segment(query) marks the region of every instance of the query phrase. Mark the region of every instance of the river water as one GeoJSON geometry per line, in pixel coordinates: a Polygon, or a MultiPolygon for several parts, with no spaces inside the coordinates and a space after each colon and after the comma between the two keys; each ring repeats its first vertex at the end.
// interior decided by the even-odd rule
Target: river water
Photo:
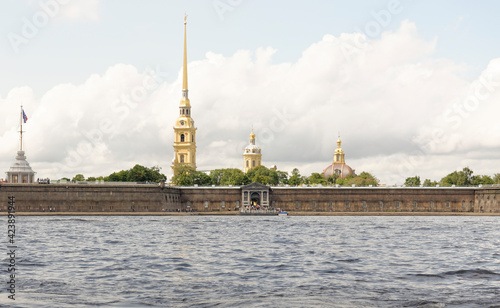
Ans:
{"type": "MultiPolygon", "coordinates": [[[[9,300],[6,288],[8,258],[3,256],[2,283],[0,305],[14,307],[83,307],[92,306],[115,307],[500,307],[500,217],[474,216],[416,216],[379,217],[363,216],[303,216],[297,217],[259,216],[56,216],[30,217],[20,216],[16,222],[16,301],[9,300]]],[[[7,230],[6,226],[3,249],[7,251],[7,230]]]]}

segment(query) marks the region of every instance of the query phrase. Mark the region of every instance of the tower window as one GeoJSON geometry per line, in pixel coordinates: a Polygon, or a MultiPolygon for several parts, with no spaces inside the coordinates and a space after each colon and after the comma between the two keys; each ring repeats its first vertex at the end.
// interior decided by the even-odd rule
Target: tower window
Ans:
{"type": "Polygon", "coordinates": [[[194,135],[192,135],[192,142],[194,142],[194,135]]]}
{"type": "Polygon", "coordinates": [[[246,167],[249,167],[249,161],[247,159],[246,163],[246,167]]]}
{"type": "Polygon", "coordinates": [[[186,114],[189,115],[189,110],[186,110],[186,114]]]}
{"type": "Polygon", "coordinates": [[[184,163],[184,156],[182,153],[180,156],[180,162],[183,163],[184,163]]]}
{"type": "Polygon", "coordinates": [[[181,142],[185,142],[185,135],[183,134],[181,134],[180,138],[181,136],[180,140],[181,138],[181,142]]]}
{"type": "Polygon", "coordinates": [[[252,160],[252,167],[255,167],[255,160],[252,160]]]}

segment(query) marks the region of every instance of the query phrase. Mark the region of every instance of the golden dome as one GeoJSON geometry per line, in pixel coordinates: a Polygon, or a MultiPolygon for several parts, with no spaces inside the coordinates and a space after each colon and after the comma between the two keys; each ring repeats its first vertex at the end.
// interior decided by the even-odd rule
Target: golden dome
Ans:
{"type": "Polygon", "coordinates": [[[355,170],[353,169],[349,166],[344,163],[342,163],[334,162],[333,164],[326,166],[326,167],[323,171],[323,176],[326,178],[335,174],[336,174],[341,178],[343,178],[349,175],[351,175],[355,176],[355,170]]]}

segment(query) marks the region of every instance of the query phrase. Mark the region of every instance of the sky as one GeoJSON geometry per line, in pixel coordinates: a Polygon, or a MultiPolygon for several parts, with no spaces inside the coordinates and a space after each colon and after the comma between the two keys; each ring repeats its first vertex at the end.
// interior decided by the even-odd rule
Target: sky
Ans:
{"type": "Polygon", "coordinates": [[[0,179],[14,162],[19,145],[19,117],[21,104],[28,117],[23,138],[27,159],[39,178],[57,179],[82,174],[86,176],[106,176],[115,171],[126,170],[137,164],[160,167],[170,179],[173,154],[173,129],[181,96],[184,14],[188,15],[187,29],[189,94],[197,132],[197,169],[243,168],[242,154],[253,126],[256,142],[262,149],[264,165],[290,172],[297,167],[303,176],[322,171],[332,160],[339,133],[347,163],[358,172],[370,172],[386,185],[401,185],[407,177],[418,176],[438,181],[447,174],[467,166],[477,174],[493,175],[500,172],[500,44],[498,37],[500,1],[382,1],[366,0],[362,1],[162,0],[0,0],[0,179]]]}

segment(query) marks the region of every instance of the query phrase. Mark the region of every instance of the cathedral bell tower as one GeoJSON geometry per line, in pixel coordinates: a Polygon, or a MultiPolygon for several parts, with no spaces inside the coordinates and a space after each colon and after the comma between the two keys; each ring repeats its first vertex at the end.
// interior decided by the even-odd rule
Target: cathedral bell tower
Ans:
{"type": "Polygon", "coordinates": [[[186,36],[187,14],[184,20],[184,45],[183,68],[183,79],[182,96],[179,107],[179,116],[174,127],[174,156],[172,164],[172,170],[174,175],[176,175],[176,168],[181,165],[188,165],[196,169],[196,129],[194,125],[194,121],[191,117],[191,108],[190,101],[188,97],[187,66],[187,51],[186,36]]]}

